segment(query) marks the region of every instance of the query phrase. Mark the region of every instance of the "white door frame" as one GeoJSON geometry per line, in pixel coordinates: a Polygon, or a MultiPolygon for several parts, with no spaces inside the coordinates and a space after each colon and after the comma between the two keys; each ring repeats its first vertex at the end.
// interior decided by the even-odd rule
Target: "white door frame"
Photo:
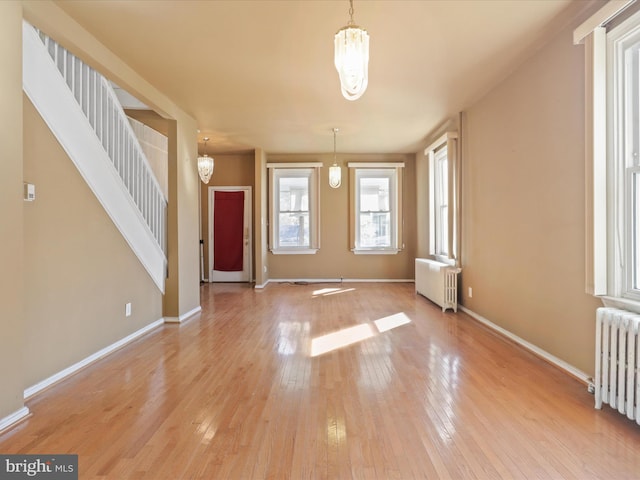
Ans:
{"type": "Polygon", "coordinates": [[[245,240],[244,248],[248,249],[246,255],[244,255],[247,259],[248,278],[247,282],[251,282],[253,277],[252,274],[252,263],[253,259],[252,250],[252,186],[210,186],[208,189],[208,242],[209,262],[208,271],[209,283],[213,282],[213,267],[214,257],[213,250],[214,232],[213,217],[214,199],[215,191],[243,191],[245,200],[244,205],[244,209],[245,221],[248,226],[248,236],[245,240]]]}

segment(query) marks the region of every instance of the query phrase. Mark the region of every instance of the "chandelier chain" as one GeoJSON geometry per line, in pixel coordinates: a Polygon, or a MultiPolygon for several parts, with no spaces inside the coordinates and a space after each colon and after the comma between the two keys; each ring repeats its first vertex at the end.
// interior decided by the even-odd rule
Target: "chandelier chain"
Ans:
{"type": "Polygon", "coordinates": [[[354,11],[353,6],[353,0],[350,0],[350,5],[349,14],[350,16],[349,25],[353,25],[354,24],[353,15],[354,11]]]}

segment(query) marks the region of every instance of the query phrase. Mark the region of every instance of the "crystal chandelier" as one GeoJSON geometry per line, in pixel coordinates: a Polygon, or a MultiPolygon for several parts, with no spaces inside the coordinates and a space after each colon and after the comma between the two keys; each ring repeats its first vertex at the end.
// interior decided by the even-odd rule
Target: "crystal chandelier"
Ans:
{"type": "Polygon", "coordinates": [[[335,49],[334,62],[340,78],[342,93],[347,100],[355,100],[361,97],[366,90],[368,83],[369,41],[369,36],[366,30],[354,24],[353,17],[353,0],[350,0],[350,7],[349,11],[350,19],[347,25],[341,29],[336,33],[334,41],[335,49]]]}
{"type": "Polygon", "coordinates": [[[339,130],[338,128],[333,128],[334,146],[334,161],[333,165],[329,169],[329,184],[331,188],[337,188],[341,186],[341,167],[337,165],[336,158],[336,135],[339,130]]]}
{"type": "Polygon", "coordinates": [[[209,157],[206,151],[206,145],[210,138],[206,137],[204,139],[205,146],[204,147],[204,155],[198,157],[198,163],[197,161],[198,168],[198,172],[201,179],[205,184],[208,184],[212,175],[214,168],[214,159],[211,157],[209,157]]]}

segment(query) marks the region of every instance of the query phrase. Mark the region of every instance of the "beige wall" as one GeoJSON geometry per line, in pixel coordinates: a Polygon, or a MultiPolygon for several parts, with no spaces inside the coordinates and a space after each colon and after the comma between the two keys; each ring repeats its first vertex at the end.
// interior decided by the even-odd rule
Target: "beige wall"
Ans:
{"type": "Polygon", "coordinates": [[[333,154],[318,154],[316,155],[268,155],[268,162],[306,162],[317,161],[322,162],[320,199],[321,243],[320,250],[314,255],[278,255],[268,254],[269,276],[270,280],[283,279],[333,279],[343,277],[347,279],[413,279],[414,273],[416,226],[416,208],[415,155],[371,155],[340,155],[340,162],[342,166],[343,181],[341,188],[331,189],[328,184],[328,168],[333,162],[333,154]],[[404,250],[396,255],[355,255],[349,249],[349,188],[347,163],[351,161],[382,162],[405,162],[404,181],[404,250]]]}
{"type": "Polygon", "coordinates": [[[26,96],[24,102],[24,177],[36,186],[36,200],[25,204],[24,212],[25,294],[25,372],[23,388],[29,387],[157,320],[162,318],[162,295],[44,122],[26,96]],[[132,315],[125,318],[125,305],[129,301],[132,305],[132,315]]]}
{"type": "Polygon", "coordinates": [[[23,407],[23,389],[24,367],[23,354],[24,336],[24,294],[23,283],[24,275],[23,252],[23,214],[22,185],[23,180],[22,123],[22,14],[21,1],[0,2],[0,105],[0,197],[0,264],[2,272],[0,276],[0,304],[2,308],[0,319],[0,420],[23,407]]]}
{"type": "Polygon", "coordinates": [[[254,157],[255,161],[254,224],[254,237],[255,267],[255,279],[257,287],[263,285],[268,281],[269,276],[268,265],[267,242],[268,205],[267,202],[267,154],[261,149],[256,149],[254,157]]]}
{"type": "MultiPolygon", "coordinates": [[[[214,168],[214,173],[208,185],[200,182],[201,194],[201,212],[202,238],[204,241],[204,265],[205,273],[204,277],[208,279],[210,276],[208,272],[209,258],[209,246],[210,242],[209,231],[209,188],[216,186],[248,186],[252,187],[252,194],[255,194],[255,170],[254,161],[255,157],[254,152],[243,154],[214,155],[214,159],[215,163],[214,168]]],[[[255,232],[251,241],[254,246],[253,250],[255,251],[255,232]]],[[[255,262],[251,270],[255,272],[255,262]]],[[[253,216],[255,219],[255,212],[253,216]]],[[[253,223],[253,217],[251,221],[253,223]]]]}
{"type": "Polygon", "coordinates": [[[169,123],[167,119],[159,115],[155,112],[151,110],[145,110],[125,109],[126,115],[142,123],[160,133],[168,137],[169,133],[169,123]]]}
{"type": "Polygon", "coordinates": [[[584,47],[572,45],[572,31],[577,22],[553,39],[502,83],[467,111],[463,124],[463,244],[462,302],[466,307],[587,373],[593,374],[595,309],[600,303],[585,293],[584,258],[585,225],[584,212],[584,47]],[[468,287],[473,287],[473,298],[468,298],[468,287]]]}
{"type": "MultiPolygon", "coordinates": [[[[178,218],[172,229],[177,233],[179,256],[179,274],[180,283],[178,292],[167,291],[166,296],[177,297],[178,308],[177,313],[180,317],[200,308],[200,284],[199,223],[198,211],[200,178],[197,173],[197,125],[194,119],[179,111],[175,111],[176,122],[177,154],[175,158],[177,165],[177,190],[178,218]]],[[[172,201],[171,195],[169,201],[172,201]]]]}

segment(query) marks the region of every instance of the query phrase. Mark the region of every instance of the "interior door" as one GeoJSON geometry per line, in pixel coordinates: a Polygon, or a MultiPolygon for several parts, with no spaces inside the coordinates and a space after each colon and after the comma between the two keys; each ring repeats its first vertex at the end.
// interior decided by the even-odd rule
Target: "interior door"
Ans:
{"type": "Polygon", "coordinates": [[[251,187],[209,187],[209,210],[210,214],[209,223],[209,282],[251,282],[251,187]]]}

